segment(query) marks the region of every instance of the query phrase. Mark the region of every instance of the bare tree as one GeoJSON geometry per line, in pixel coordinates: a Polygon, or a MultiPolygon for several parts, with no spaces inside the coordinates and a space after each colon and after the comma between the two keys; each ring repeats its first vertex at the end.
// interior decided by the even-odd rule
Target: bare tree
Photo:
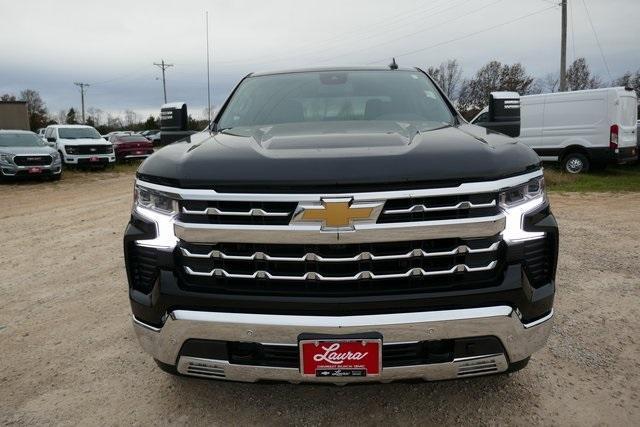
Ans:
{"type": "Polygon", "coordinates": [[[30,89],[26,89],[20,92],[20,100],[27,102],[27,109],[29,117],[29,121],[31,130],[36,130],[45,126],[47,122],[47,109],[45,104],[40,95],[37,91],[30,89]]]}
{"type": "Polygon", "coordinates": [[[434,79],[450,99],[454,99],[457,95],[458,89],[462,79],[462,71],[460,66],[456,59],[450,59],[445,62],[442,62],[439,66],[435,67],[432,66],[427,69],[427,73],[434,79]]]}
{"type": "Polygon", "coordinates": [[[544,76],[536,80],[535,84],[539,88],[541,93],[550,93],[557,92],[559,88],[559,76],[554,73],[549,73],[544,76]]]}
{"type": "Polygon", "coordinates": [[[633,89],[640,99],[640,69],[634,72],[636,73],[627,71],[620,77],[612,82],[614,86],[622,86],[633,89]]]}
{"type": "Polygon", "coordinates": [[[466,80],[462,85],[458,99],[458,107],[467,117],[477,112],[488,104],[490,92],[503,90],[508,91],[513,91],[523,94],[529,94],[535,92],[534,78],[528,74],[522,64],[516,63],[511,65],[503,64],[498,61],[490,61],[481,68],[472,79],[466,80]]]}
{"type": "Polygon", "coordinates": [[[599,76],[593,75],[584,57],[576,59],[567,70],[566,76],[567,80],[567,88],[571,91],[597,88],[602,87],[602,81],[599,76]]]}
{"type": "Polygon", "coordinates": [[[58,124],[64,124],[66,121],[67,110],[61,109],[56,115],[54,119],[55,119],[58,124]]]}
{"type": "Polygon", "coordinates": [[[123,124],[121,119],[120,118],[109,113],[108,112],[107,119],[107,127],[111,128],[112,129],[121,129],[123,128],[123,124]]]}
{"type": "Polygon", "coordinates": [[[15,95],[9,94],[4,94],[0,96],[0,101],[4,101],[6,102],[11,101],[15,101],[17,100],[15,95]]]}
{"type": "Polygon", "coordinates": [[[104,112],[100,109],[92,107],[88,107],[87,112],[88,116],[92,119],[93,125],[91,126],[98,126],[102,125],[103,113],[104,112]]]}
{"type": "Polygon", "coordinates": [[[127,127],[131,127],[137,123],[137,115],[134,111],[127,109],[124,113],[124,122],[127,127]]]}

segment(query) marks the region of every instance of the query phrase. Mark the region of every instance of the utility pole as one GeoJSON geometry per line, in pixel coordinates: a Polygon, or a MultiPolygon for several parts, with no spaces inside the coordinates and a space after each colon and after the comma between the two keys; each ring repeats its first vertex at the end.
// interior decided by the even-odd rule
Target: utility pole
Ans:
{"type": "Polygon", "coordinates": [[[80,87],[81,95],[82,118],[82,123],[84,124],[86,123],[85,118],[85,104],[84,97],[86,89],[90,86],[88,83],[76,82],[73,84],[80,87]]]}
{"type": "Polygon", "coordinates": [[[567,87],[566,82],[566,56],[567,34],[567,0],[561,0],[562,15],[561,22],[561,47],[560,70],[560,76],[559,91],[562,92],[566,91],[567,87]]]}
{"type": "Polygon", "coordinates": [[[166,64],[163,59],[162,59],[161,63],[154,63],[154,65],[159,67],[162,71],[163,92],[164,94],[164,102],[166,105],[167,101],[166,87],[165,70],[168,68],[173,66],[173,64],[166,64]]]}

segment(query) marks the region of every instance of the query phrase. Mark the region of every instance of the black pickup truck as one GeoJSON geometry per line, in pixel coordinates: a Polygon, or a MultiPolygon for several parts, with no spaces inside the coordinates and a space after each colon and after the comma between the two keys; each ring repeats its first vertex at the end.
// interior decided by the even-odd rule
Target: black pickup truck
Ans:
{"type": "MultiPolygon", "coordinates": [[[[146,159],[137,172],[133,210],[123,239],[134,327],[142,347],[168,372],[199,377],[253,382],[264,380],[334,383],[412,379],[439,380],[513,371],[524,367],[533,353],[544,345],[551,330],[559,233],[546,196],[540,160],[532,150],[501,133],[468,124],[427,74],[417,68],[310,69],[248,75],[237,85],[207,130],[165,147],[146,159]]],[[[517,113],[518,101],[503,101],[503,107],[517,113]]]]}

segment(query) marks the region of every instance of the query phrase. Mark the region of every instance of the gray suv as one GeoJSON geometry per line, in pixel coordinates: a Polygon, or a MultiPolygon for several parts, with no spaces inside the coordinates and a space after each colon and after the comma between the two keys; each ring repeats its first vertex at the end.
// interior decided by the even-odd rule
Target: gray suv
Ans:
{"type": "Polygon", "coordinates": [[[14,130],[0,130],[0,180],[8,177],[29,176],[46,176],[58,181],[62,174],[62,167],[60,157],[57,151],[53,148],[45,144],[43,140],[36,134],[28,131],[14,130]]]}

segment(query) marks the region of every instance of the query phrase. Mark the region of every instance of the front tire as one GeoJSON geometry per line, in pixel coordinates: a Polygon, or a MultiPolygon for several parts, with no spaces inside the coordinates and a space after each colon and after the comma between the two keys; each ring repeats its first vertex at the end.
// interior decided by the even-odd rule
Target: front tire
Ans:
{"type": "Polygon", "coordinates": [[[155,362],[159,368],[163,371],[172,375],[178,376],[181,374],[179,374],[175,365],[170,365],[162,362],[156,359],[154,359],[155,362]]]}
{"type": "Polygon", "coordinates": [[[590,162],[587,156],[580,152],[570,152],[563,157],[562,164],[563,170],[568,173],[572,174],[576,174],[588,172],[590,167],[590,162]]]}
{"type": "Polygon", "coordinates": [[[530,356],[518,362],[516,362],[510,363],[508,368],[506,372],[504,373],[511,373],[519,371],[525,368],[528,364],[530,360],[530,356]]]}

